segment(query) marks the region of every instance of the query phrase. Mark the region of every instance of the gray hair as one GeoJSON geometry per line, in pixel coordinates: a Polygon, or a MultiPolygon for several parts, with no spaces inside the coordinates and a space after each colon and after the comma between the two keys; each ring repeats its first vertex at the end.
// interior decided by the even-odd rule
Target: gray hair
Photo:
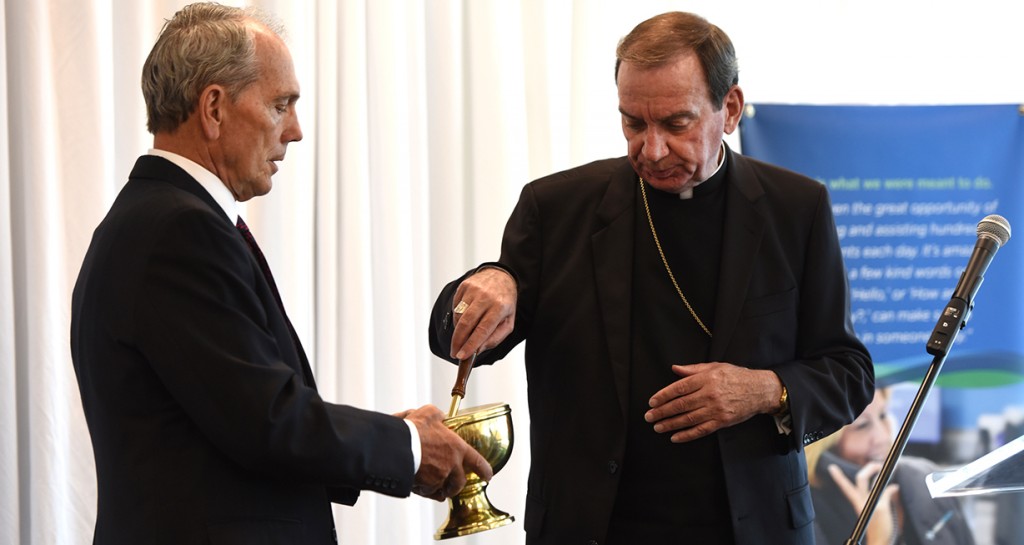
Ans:
{"type": "Polygon", "coordinates": [[[283,28],[279,22],[268,14],[254,8],[236,8],[209,2],[201,2],[186,6],[165,23],[158,39],[143,66],[141,84],[147,110],[147,128],[151,134],[174,131],[195,111],[201,91],[211,84],[224,85],[231,100],[259,77],[253,32],[246,25],[250,22],[260,23],[279,36],[283,34],[283,28]]]}

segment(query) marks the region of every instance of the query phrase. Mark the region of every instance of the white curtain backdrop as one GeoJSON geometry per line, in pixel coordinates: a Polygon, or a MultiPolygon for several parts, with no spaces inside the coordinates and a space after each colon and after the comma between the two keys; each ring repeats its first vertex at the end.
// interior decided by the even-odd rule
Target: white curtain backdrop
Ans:
{"type": "MultiPolygon", "coordinates": [[[[273,268],[291,318],[311,358],[324,398],[388,413],[432,403],[446,409],[456,370],[429,353],[425,335],[430,307],[440,286],[475,264],[496,258],[503,224],[525,182],[553,171],[624,153],[612,72],[616,41],[642,19],[673,8],[698,12],[725,29],[736,43],[748,102],[856,103],[1013,103],[1024,101],[1024,34],[1018,29],[1024,10],[1014,2],[855,1],[455,0],[264,0],[256,4],[278,15],[285,24],[303,94],[298,104],[305,139],[291,146],[270,194],[249,204],[244,213],[273,268]]],[[[91,543],[96,491],[93,459],[68,348],[70,293],[91,234],[125,180],[135,158],[151,147],[139,85],[140,68],[164,21],[187,0],[0,0],[0,545],[91,543]]],[[[494,503],[518,518],[512,526],[460,540],[464,544],[520,544],[529,450],[525,375],[518,349],[502,364],[473,372],[466,405],[502,401],[511,404],[517,433],[513,458],[489,488],[494,503]]],[[[335,509],[342,544],[377,545],[428,543],[445,516],[444,506],[416,497],[404,501],[365,493],[355,508],[335,509]]]]}

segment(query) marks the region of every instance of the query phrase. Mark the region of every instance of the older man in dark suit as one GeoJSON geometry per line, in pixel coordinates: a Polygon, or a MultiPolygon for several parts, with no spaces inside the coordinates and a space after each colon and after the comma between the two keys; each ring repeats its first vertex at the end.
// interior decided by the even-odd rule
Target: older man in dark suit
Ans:
{"type": "Polygon", "coordinates": [[[288,144],[302,138],[294,106],[300,95],[290,55],[273,22],[254,11],[196,3],[181,10],[165,26],[144,67],[142,81],[155,148],[137,161],[128,181],[94,235],[73,294],[71,349],[95,452],[98,486],[98,514],[94,539],[95,544],[336,544],[330,501],[352,504],[362,489],[401,497],[413,492],[439,500],[459,492],[468,470],[490,479],[491,470],[483,458],[443,424],[441,410],[430,405],[395,416],[325,402],[317,393],[310,365],[286,315],[266,261],[236,209],[236,203],[267,193],[288,144]]]}
{"type": "Polygon", "coordinates": [[[430,340],[434,354],[456,361],[480,351],[476,364],[492,364],[523,339],[529,390],[532,460],[527,497],[525,528],[529,545],[602,544],[800,545],[813,543],[813,513],[802,447],[850,422],[870,400],[873,389],[872,360],[852,330],[844,267],[826,188],[812,179],[738,155],[723,143],[723,135],[736,130],[744,105],[733,46],[723,31],[691,13],[666,13],[639,24],[618,46],[616,67],[619,107],[628,155],[554,174],[526,185],[507,224],[499,261],[476,268],[443,289],[434,308],[430,340]]]}

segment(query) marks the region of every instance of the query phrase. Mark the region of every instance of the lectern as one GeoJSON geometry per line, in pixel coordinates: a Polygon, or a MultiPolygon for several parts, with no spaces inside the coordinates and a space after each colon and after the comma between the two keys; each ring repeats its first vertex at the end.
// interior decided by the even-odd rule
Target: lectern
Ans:
{"type": "Polygon", "coordinates": [[[958,469],[934,472],[927,477],[926,481],[931,497],[943,497],[992,494],[1024,491],[1024,435],[958,469]]]}

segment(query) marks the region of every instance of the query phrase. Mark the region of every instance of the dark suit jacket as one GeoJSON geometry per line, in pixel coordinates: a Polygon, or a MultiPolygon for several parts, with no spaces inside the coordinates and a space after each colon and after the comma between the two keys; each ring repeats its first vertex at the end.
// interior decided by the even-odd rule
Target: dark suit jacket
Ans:
{"type": "Polygon", "coordinates": [[[360,488],[403,497],[410,493],[413,477],[409,430],[404,422],[391,416],[324,402],[317,393],[307,358],[243,237],[208,193],[183,170],[161,157],[145,156],[138,160],[129,180],[95,232],[73,293],[71,349],[95,453],[98,486],[98,512],[94,541],[98,544],[327,544],[335,542],[330,500],[354,503],[360,488]]]}
{"type": "MultiPolygon", "coordinates": [[[[519,293],[515,331],[498,347],[479,356],[477,364],[490,364],[504,356],[524,338],[531,421],[531,466],[524,527],[530,544],[603,543],[612,510],[625,447],[631,330],[632,262],[639,181],[625,157],[600,161],[543,178],[526,185],[505,229],[500,262],[518,275],[519,293]]],[[[849,316],[848,288],[827,192],[821,184],[800,175],[729,152],[723,245],[710,359],[775,371],[789,390],[793,433],[779,435],[773,418],[763,414],[717,433],[737,544],[812,544],[812,509],[802,445],[837,430],[861,412],[873,395],[873,372],[869,354],[854,335],[849,316]]],[[[434,354],[449,359],[451,298],[462,277],[444,288],[433,311],[430,340],[434,354]]]]}

